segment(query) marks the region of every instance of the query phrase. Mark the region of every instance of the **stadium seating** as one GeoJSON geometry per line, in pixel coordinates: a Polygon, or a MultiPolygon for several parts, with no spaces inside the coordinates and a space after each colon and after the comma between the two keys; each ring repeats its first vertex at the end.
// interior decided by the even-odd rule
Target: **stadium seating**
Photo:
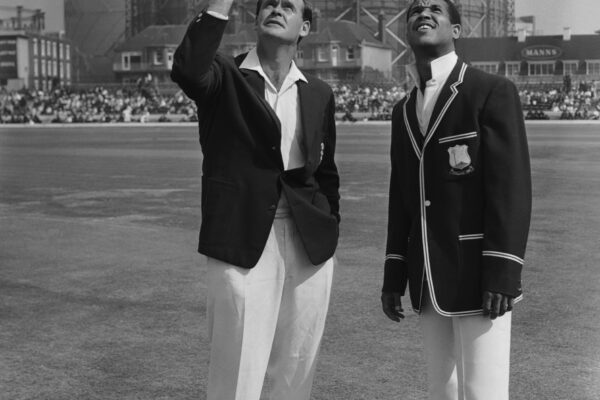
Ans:
{"type": "MultiPolygon", "coordinates": [[[[28,123],[145,122],[152,121],[165,122],[196,121],[196,105],[181,92],[161,94],[158,90],[143,90],[139,87],[117,88],[108,89],[101,86],[78,90],[62,88],[49,91],[29,90],[10,92],[0,89],[0,123],[28,123]]],[[[550,118],[573,119],[598,119],[600,115],[600,104],[596,85],[581,82],[568,92],[555,83],[518,83],[518,90],[526,119],[546,119],[550,118]]],[[[368,120],[390,120],[393,106],[405,96],[409,88],[392,84],[382,85],[334,84],[332,88],[336,99],[336,112],[339,119],[345,121],[368,120]]]]}

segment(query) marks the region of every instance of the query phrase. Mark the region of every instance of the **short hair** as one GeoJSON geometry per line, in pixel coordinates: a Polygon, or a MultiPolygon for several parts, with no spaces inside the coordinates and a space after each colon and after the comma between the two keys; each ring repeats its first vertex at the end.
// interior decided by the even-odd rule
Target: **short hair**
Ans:
{"type": "MultiPolygon", "coordinates": [[[[459,12],[457,7],[454,1],[452,0],[444,0],[448,7],[449,14],[450,16],[450,20],[451,24],[456,25],[454,24],[462,25],[460,12],[459,12]]],[[[408,8],[409,9],[411,8],[414,3],[419,0],[413,0],[411,4],[408,8]]],[[[408,19],[410,15],[411,14],[407,13],[407,21],[408,19]]]]}
{"type": "MultiPolygon", "coordinates": [[[[307,21],[312,24],[313,14],[313,7],[311,3],[307,0],[303,0],[303,16],[302,14],[303,21],[307,21]]],[[[258,0],[256,6],[256,10],[255,15],[258,16],[261,7],[264,0],[258,0]]]]}

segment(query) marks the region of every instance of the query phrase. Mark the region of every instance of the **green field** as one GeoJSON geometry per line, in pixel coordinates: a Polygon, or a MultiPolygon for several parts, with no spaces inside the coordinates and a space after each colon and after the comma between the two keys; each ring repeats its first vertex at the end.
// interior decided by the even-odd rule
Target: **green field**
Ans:
{"type": "MultiPolygon", "coordinates": [[[[193,125],[136,126],[0,127],[0,399],[99,399],[203,399],[208,355],[204,315],[204,258],[195,252],[200,208],[200,156],[196,130],[193,125]]],[[[598,400],[600,392],[600,124],[528,123],[534,187],[534,210],[523,280],[525,299],[517,305],[513,318],[511,397],[516,400],[598,400]]],[[[392,323],[381,313],[379,300],[386,229],[389,129],[387,124],[339,125],[337,158],[342,180],[342,225],[331,305],[313,392],[313,400],[425,399],[425,371],[416,314],[410,313],[400,326],[392,323]]]]}

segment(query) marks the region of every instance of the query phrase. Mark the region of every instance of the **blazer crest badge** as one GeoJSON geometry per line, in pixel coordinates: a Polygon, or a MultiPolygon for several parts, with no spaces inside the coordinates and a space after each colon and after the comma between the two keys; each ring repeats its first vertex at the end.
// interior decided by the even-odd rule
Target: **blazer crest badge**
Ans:
{"type": "Polygon", "coordinates": [[[464,175],[472,172],[474,168],[472,167],[471,162],[472,162],[468,152],[468,145],[455,145],[455,146],[448,148],[449,158],[449,163],[451,168],[450,173],[453,175],[464,175]]]}

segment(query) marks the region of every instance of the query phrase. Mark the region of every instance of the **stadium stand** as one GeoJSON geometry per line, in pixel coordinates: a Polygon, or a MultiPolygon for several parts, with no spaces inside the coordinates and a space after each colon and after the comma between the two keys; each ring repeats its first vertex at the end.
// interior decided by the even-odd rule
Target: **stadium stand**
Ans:
{"type": "MultiPolygon", "coordinates": [[[[164,122],[196,121],[196,105],[181,92],[170,94],[160,94],[156,87],[150,84],[148,80],[142,80],[135,86],[113,89],[109,89],[99,86],[89,89],[78,90],[61,88],[50,91],[30,90],[25,89],[11,92],[0,90],[0,123],[33,123],[142,122],[155,121],[164,122]]],[[[563,88],[550,85],[526,85],[519,87],[521,100],[526,119],[600,119],[600,99],[593,83],[589,84],[582,82],[568,91],[563,88]]],[[[399,86],[336,84],[333,89],[336,100],[336,111],[339,119],[345,121],[368,120],[390,120],[393,107],[406,93],[406,88],[399,86]]]]}
{"type": "Polygon", "coordinates": [[[597,92],[593,89],[596,87],[595,82],[581,82],[575,88],[570,85],[562,87],[550,84],[524,85],[520,87],[520,95],[522,104],[526,119],[550,119],[551,115],[559,119],[585,119],[598,120],[600,117],[600,100],[597,92]]]}

